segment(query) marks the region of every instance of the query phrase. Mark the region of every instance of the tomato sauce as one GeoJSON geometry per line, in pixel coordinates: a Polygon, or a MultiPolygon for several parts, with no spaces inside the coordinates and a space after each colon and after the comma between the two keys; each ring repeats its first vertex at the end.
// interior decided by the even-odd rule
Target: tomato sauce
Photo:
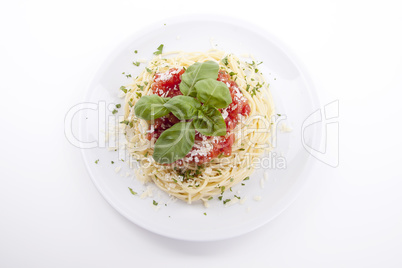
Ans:
{"type": "MultiPolygon", "coordinates": [[[[225,121],[227,131],[227,135],[217,137],[205,136],[197,131],[195,136],[196,142],[191,151],[184,158],[177,161],[177,165],[182,165],[186,162],[190,163],[194,162],[200,164],[207,162],[221,154],[228,156],[231,155],[233,145],[235,137],[232,131],[236,126],[239,121],[239,115],[248,116],[251,110],[247,100],[242,94],[236,82],[231,80],[230,76],[226,71],[220,70],[218,76],[217,80],[223,82],[228,86],[232,99],[232,103],[226,108],[220,110],[225,121]]],[[[154,77],[154,82],[151,88],[153,93],[162,97],[173,97],[178,95],[182,95],[179,86],[184,69],[173,68],[164,73],[156,73],[154,77]]],[[[150,140],[159,138],[163,131],[169,128],[179,121],[171,112],[169,115],[156,119],[150,127],[147,137],[150,140]]]]}

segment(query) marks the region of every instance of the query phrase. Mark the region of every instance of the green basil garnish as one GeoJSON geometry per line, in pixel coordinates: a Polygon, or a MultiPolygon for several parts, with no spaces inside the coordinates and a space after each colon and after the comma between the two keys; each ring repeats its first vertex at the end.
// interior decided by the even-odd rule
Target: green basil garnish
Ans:
{"type": "Polygon", "coordinates": [[[226,135],[226,125],[224,120],[221,114],[217,108],[210,106],[203,105],[198,113],[198,118],[193,121],[195,127],[202,135],[209,136],[222,136],[226,135]]]}
{"type": "Polygon", "coordinates": [[[226,84],[215,79],[205,79],[198,82],[195,86],[197,94],[197,99],[205,105],[209,105],[218,108],[226,108],[232,101],[231,95],[229,90],[226,84]]]}
{"type": "Polygon", "coordinates": [[[181,78],[182,80],[179,86],[181,92],[186,96],[196,97],[197,95],[195,89],[195,85],[198,81],[209,78],[216,80],[218,78],[219,66],[216,62],[212,61],[207,61],[203,63],[197,62],[187,68],[187,69],[183,74],[181,78]]]}
{"type": "Polygon", "coordinates": [[[168,109],[180,120],[185,120],[197,118],[196,117],[198,113],[198,110],[201,106],[201,104],[197,99],[187,96],[176,96],[172,98],[167,102],[166,102],[164,106],[168,109]]]}
{"type": "MultiPolygon", "coordinates": [[[[195,141],[195,130],[206,136],[222,136],[226,135],[226,124],[219,110],[227,107],[232,101],[229,89],[225,83],[217,81],[219,69],[219,65],[214,60],[201,63],[197,62],[187,68],[181,77],[180,90],[183,94],[172,98],[163,98],[157,95],[137,96],[140,98],[133,108],[136,116],[145,120],[153,120],[169,114],[170,112],[182,122],[177,123],[162,133],[155,143],[153,157],[156,162],[163,164],[170,164],[184,157],[189,153],[193,146],[195,141]],[[193,120],[189,122],[185,122],[185,120],[193,120]]],[[[227,57],[221,61],[226,65],[228,64],[227,57]]],[[[157,49],[161,53],[163,48],[163,44],[157,49]]],[[[149,73],[153,70],[146,68],[149,73]]],[[[128,92],[125,88],[121,90],[128,92]]],[[[139,88],[144,87],[137,85],[139,88]]]]}
{"type": "Polygon", "coordinates": [[[148,95],[150,96],[145,96],[141,97],[135,105],[134,110],[136,116],[145,120],[153,120],[166,115],[170,113],[169,109],[168,109],[163,105],[170,99],[159,97],[161,96],[153,95],[148,95]]]}
{"type": "Polygon", "coordinates": [[[159,163],[164,164],[169,164],[174,162],[186,156],[190,151],[194,144],[195,138],[195,130],[192,122],[181,122],[177,123],[168,129],[163,132],[158,139],[155,144],[153,156],[154,160],[159,163]]]}

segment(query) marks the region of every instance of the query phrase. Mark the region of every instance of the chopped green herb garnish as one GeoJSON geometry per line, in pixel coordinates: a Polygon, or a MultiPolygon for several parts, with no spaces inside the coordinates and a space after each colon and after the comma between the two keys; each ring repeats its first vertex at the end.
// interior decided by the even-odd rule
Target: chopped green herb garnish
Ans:
{"type": "Polygon", "coordinates": [[[121,108],[121,104],[116,104],[116,108],[119,108],[117,109],[121,108]]]}
{"type": "Polygon", "coordinates": [[[140,66],[140,62],[132,62],[134,66],[138,66],[136,67],[140,66]]]}
{"type": "Polygon", "coordinates": [[[251,96],[254,97],[252,96],[256,95],[256,88],[253,88],[252,91],[251,96]]]}
{"type": "Polygon", "coordinates": [[[208,200],[212,200],[214,198],[212,196],[208,198],[208,200]]]}
{"type": "Polygon", "coordinates": [[[229,75],[232,76],[236,75],[238,74],[234,72],[230,72],[229,75]]]}
{"type": "Polygon", "coordinates": [[[277,116],[281,116],[281,114],[277,114],[277,116]]]}
{"type": "Polygon", "coordinates": [[[226,57],[221,60],[223,64],[227,66],[229,62],[228,61],[227,55],[226,57]]]}
{"type": "Polygon", "coordinates": [[[158,55],[162,54],[162,52],[164,45],[162,44],[156,49],[158,50],[153,53],[154,55],[158,55]]]}
{"type": "Polygon", "coordinates": [[[222,186],[221,188],[221,192],[222,194],[225,190],[225,186],[222,186]]]}
{"type": "Polygon", "coordinates": [[[222,200],[222,196],[219,196],[218,199],[221,200],[222,200]]]}
{"type": "Polygon", "coordinates": [[[114,161],[111,161],[111,164],[114,164],[114,161]]]}
{"type": "Polygon", "coordinates": [[[153,205],[156,206],[159,204],[154,200],[153,201],[153,205]]]}
{"type": "Polygon", "coordinates": [[[227,204],[226,203],[231,201],[231,199],[227,199],[223,201],[223,204],[227,204]]]}
{"type": "Polygon", "coordinates": [[[136,54],[139,52],[136,50],[133,52],[136,54]]]}
{"type": "Polygon", "coordinates": [[[99,160],[98,158],[95,162],[95,164],[98,164],[99,160]]]}
{"type": "Polygon", "coordinates": [[[112,112],[112,114],[114,114],[118,113],[118,112],[115,108],[112,112]]]}
{"type": "Polygon", "coordinates": [[[147,68],[145,68],[148,73],[152,73],[152,70],[146,67],[147,68]]]}
{"type": "Polygon", "coordinates": [[[120,89],[121,90],[125,93],[127,93],[127,90],[125,86],[121,86],[120,89]]]}
{"type": "Polygon", "coordinates": [[[239,196],[235,195],[234,196],[235,198],[240,199],[241,199],[239,196]]]}
{"type": "Polygon", "coordinates": [[[244,181],[249,180],[249,176],[247,177],[242,181],[244,181]]]}
{"type": "Polygon", "coordinates": [[[124,120],[119,123],[128,125],[129,123],[129,121],[128,120],[124,120]]]}
{"type": "Polygon", "coordinates": [[[137,192],[133,191],[133,189],[129,187],[128,188],[130,191],[132,195],[137,195],[137,192]]]}
{"type": "Polygon", "coordinates": [[[206,212],[203,213],[206,217],[207,213],[206,212]]]}

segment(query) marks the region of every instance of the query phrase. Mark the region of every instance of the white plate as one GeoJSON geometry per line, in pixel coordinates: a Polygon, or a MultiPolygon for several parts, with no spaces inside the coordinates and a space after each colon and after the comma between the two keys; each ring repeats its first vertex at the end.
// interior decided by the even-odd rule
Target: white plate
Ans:
{"type": "MultiPolygon", "coordinates": [[[[153,53],[160,44],[164,44],[164,51],[205,51],[213,47],[238,55],[249,53],[264,64],[259,67],[269,82],[278,113],[287,116],[287,124],[294,128],[291,133],[278,133],[276,153],[276,158],[271,158],[271,167],[264,188],[260,185],[264,170],[260,169],[255,172],[245,186],[239,185],[233,188],[233,192],[226,191],[224,199],[233,197],[234,194],[246,199],[244,203],[226,207],[218,200],[212,201],[210,207],[206,208],[201,204],[189,205],[180,201],[167,203],[168,198],[166,194],[154,191],[154,196],[143,200],[139,197],[145,188],[134,178],[133,173],[120,159],[118,152],[110,151],[99,143],[97,148],[82,150],[84,160],[94,183],[106,200],[118,211],[134,223],[150,231],[172,238],[196,241],[208,241],[228,238],[244,234],[259,227],[273,219],[293,202],[307,179],[311,164],[311,158],[301,144],[301,127],[304,120],[319,107],[313,88],[306,77],[306,73],[283,46],[274,37],[255,26],[232,18],[208,16],[186,16],[172,18],[148,28],[122,43],[103,64],[90,85],[86,101],[90,103],[106,102],[109,110],[106,114],[110,116],[110,109],[117,103],[124,103],[117,96],[119,87],[128,83],[127,78],[121,72],[130,73],[134,78],[146,64],[136,67],[131,63],[140,59],[151,59],[153,53]],[[282,156],[286,158],[286,169],[272,168],[274,161],[283,161],[282,156]],[[131,194],[128,187],[139,193],[136,197],[131,194]],[[121,172],[115,173],[115,167],[122,167],[121,172]],[[159,203],[159,210],[153,204],[153,200],[159,203]],[[255,196],[261,196],[261,201],[253,200],[255,196]],[[138,54],[133,53],[138,49],[138,54]]],[[[85,141],[101,141],[105,126],[102,121],[98,131],[98,114],[105,114],[100,105],[97,111],[89,109],[78,113],[80,119],[80,140],[85,141]]],[[[313,147],[319,143],[319,131],[313,128],[310,143],[313,147]]]]}

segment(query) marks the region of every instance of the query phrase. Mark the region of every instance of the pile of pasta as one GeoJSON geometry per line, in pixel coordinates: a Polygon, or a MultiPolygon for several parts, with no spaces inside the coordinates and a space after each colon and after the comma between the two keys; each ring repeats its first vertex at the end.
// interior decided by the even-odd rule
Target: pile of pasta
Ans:
{"type": "Polygon", "coordinates": [[[258,64],[254,59],[251,63],[242,61],[234,55],[217,50],[212,50],[205,52],[174,52],[161,54],[153,58],[145,69],[127,87],[127,92],[125,98],[125,111],[124,118],[127,123],[125,127],[126,145],[132,159],[139,162],[140,167],[136,172],[136,178],[145,183],[151,181],[161,189],[170,195],[189,203],[199,200],[207,201],[229,189],[251,175],[254,171],[254,163],[263,153],[272,150],[271,140],[274,126],[271,120],[274,114],[274,104],[269,89],[269,85],[262,75],[258,70],[258,64]],[[142,96],[153,94],[151,87],[154,80],[154,74],[158,72],[165,72],[172,68],[185,68],[197,62],[204,62],[209,60],[216,61],[221,69],[233,74],[232,78],[236,82],[242,93],[248,100],[251,110],[249,117],[242,117],[234,130],[235,139],[230,156],[217,157],[208,162],[201,165],[190,163],[184,166],[159,164],[152,159],[153,149],[153,142],[147,139],[147,132],[149,128],[149,122],[136,117],[134,113],[134,105],[142,96]]]}

